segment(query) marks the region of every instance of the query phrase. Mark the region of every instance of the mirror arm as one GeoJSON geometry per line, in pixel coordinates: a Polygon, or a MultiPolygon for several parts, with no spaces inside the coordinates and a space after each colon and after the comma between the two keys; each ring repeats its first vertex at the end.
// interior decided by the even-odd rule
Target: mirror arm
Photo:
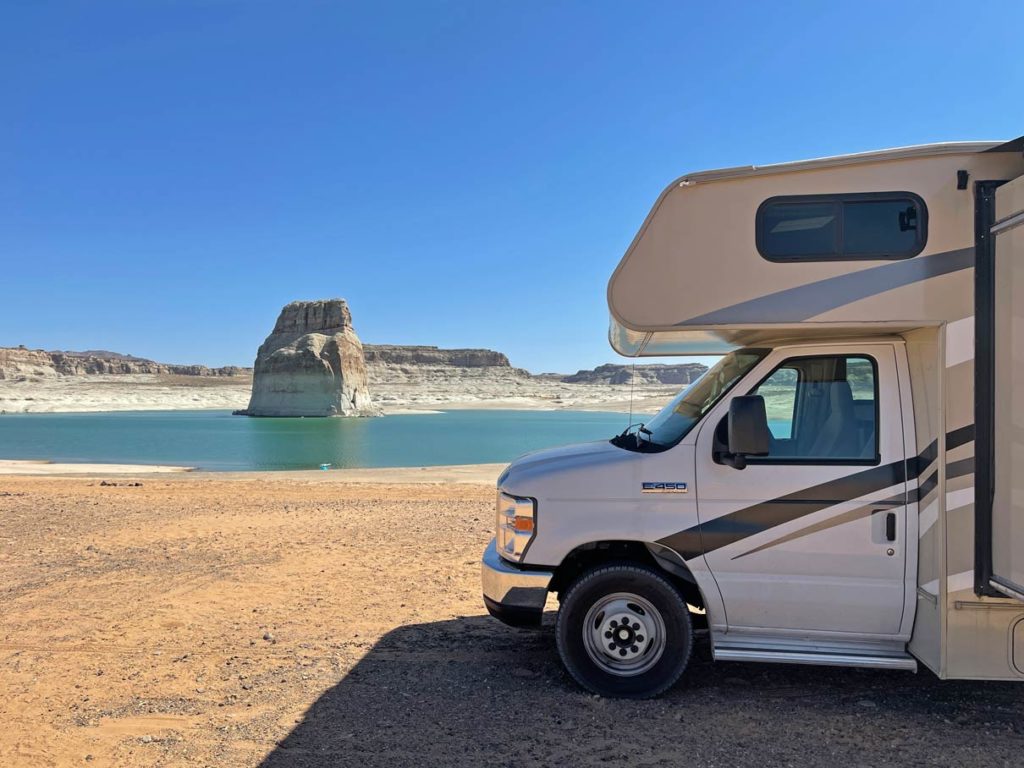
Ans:
{"type": "Polygon", "coordinates": [[[713,458],[716,462],[738,470],[742,470],[746,468],[747,464],[746,456],[742,454],[735,454],[725,450],[713,452],[713,458]]]}

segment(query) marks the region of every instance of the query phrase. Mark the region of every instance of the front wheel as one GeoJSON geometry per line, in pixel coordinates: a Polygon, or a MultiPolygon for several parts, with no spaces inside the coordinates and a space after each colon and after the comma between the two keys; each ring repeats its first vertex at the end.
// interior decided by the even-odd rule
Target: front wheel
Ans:
{"type": "Polygon", "coordinates": [[[556,631],[558,651],[567,670],[582,687],[603,696],[625,698],[647,698],[661,694],[677,682],[689,661],[693,632],[686,603],[672,584],[655,570],[640,565],[609,564],[582,574],[569,588],[559,609],[556,631]]]}

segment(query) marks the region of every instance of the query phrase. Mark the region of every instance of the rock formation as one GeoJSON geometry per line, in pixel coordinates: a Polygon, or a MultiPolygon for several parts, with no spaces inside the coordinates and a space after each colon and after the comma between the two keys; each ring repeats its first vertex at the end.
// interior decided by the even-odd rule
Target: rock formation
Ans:
{"type": "Polygon", "coordinates": [[[282,309],[272,332],[258,350],[253,375],[252,393],[248,408],[238,413],[254,416],[366,416],[379,414],[379,410],[372,402],[369,393],[363,347],[353,328],[350,311],[344,299],[293,302],[282,309]]]}
{"type": "Polygon", "coordinates": [[[261,348],[255,387],[251,368],[172,365],[104,350],[50,351],[0,347],[0,412],[218,408],[259,415],[371,414],[379,411],[442,410],[449,405],[522,408],[607,408],[616,403],[625,411],[632,400],[654,409],[706,370],[700,363],[640,364],[634,369],[630,364],[609,364],[571,374],[551,373],[534,374],[512,366],[505,354],[487,349],[448,349],[431,346],[360,345],[343,301],[294,304],[284,309],[273,332],[261,348]]]}
{"type": "Polygon", "coordinates": [[[179,365],[158,363],[147,359],[101,350],[93,350],[82,352],[30,350],[23,347],[13,348],[0,348],[0,380],[37,379],[66,376],[101,375],[170,375],[232,377],[246,375],[249,370],[234,366],[211,368],[200,365],[179,365]]]}
{"type": "Polygon", "coordinates": [[[48,377],[55,377],[57,374],[50,356],[42,350],[29,350],[23,347],[17,348],[0,348],[0,380],[13,380],[21,378],[27,378],[32,379],[48,377]]]}
{"type": "MultiPolygon", "coordinates": [[[[640,364],[635,367],[635,383],[639,385],[653,385],[657,384],[674,385],[684,385],[693,382],[708,369],[700,363],[682,363],[680,364],[640,364]]],[[[563,383],[585,384],[630,384],[634,376],[634,369],[633,365],[605,364],[592,369],[579,371],[575,374],[560,377],[563,383]]]]}
{"type": "Polygon", "coordinates": [[[497,383],[514,379],[530,379],[529,371],[512,367],[506,355],[489,349],[444,349],[432,346],[367,345],[364,349],[369,380],[373,385],[410,384],[437,385],[471,379],[490,379],[497,383]]]}
{"type": "Polygon", "coordinates": [[[434,346],[372,345],[366,344],[364,348],[365,358],[368,365],[376,364],[390,366],[440,366],[474,368],[481,367],[512,368],[508,359],[503,353],[487,349],[444,349],[434,346]]]}

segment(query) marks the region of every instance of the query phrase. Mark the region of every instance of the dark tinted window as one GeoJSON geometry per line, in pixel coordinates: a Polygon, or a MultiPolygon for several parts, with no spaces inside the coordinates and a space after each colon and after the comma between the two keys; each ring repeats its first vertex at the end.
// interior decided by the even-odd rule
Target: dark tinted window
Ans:
{"type": "Polygon", "coordinates": [[[923,200],[910,193],[859,193],[843,195],[826,195],[772,198],[762,204],[757,213],[756,224],[757,247],[762,256],[773,261],[805,261],[909,258],[923,251],[927,236],[927,213],[923,200]]]}
{"type": "Polygon", "coordinates": [[[792,257],[812,255],[835,252],[839,214],[838,203],[784,203],[770,206],[764,211],[763,224],[766,244],[772,253],[785,253],[792,257]]]}
{"type": "Polygon", "coordinates": [[[853,254],[875,253],[902,254],[914,252],[917,244],[917,207],[911,201],[903,200],[848,202],[843,204],[843,252],[853,254]]]}

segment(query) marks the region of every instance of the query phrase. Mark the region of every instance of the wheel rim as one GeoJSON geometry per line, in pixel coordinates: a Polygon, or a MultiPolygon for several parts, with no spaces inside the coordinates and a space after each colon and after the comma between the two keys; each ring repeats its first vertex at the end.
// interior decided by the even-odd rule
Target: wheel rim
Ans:
{"type": "Polygon", "coordinates": [[[656,664],[664,652],[666,637],[665,624],[660,612],[646,599],[631,593],[614,593],[600,599],[588,610],[583,626],[584,647],[591,661],[604,671],[617,676],[628,677],[643,674],[656,664]]]}

